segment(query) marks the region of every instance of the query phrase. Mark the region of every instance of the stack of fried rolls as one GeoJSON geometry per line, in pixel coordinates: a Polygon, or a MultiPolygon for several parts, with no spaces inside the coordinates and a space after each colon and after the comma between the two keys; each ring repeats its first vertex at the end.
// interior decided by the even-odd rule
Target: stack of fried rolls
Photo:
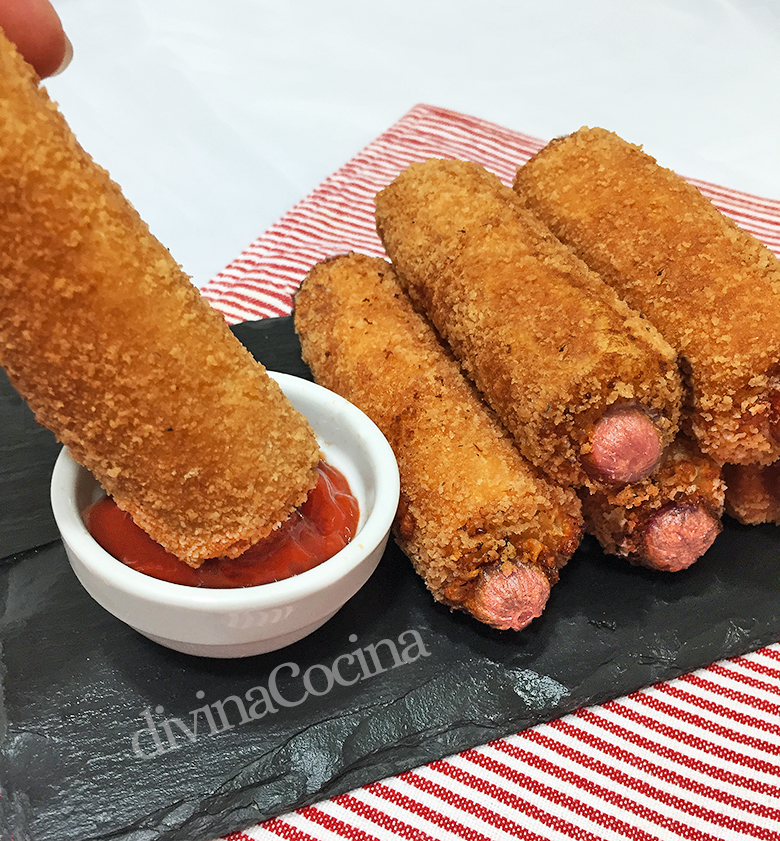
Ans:
{"type": "Polygon", "coordinates": [[[702,556],[710,547],[721,530],[721,519],[724,509],[725,486],[720,466],[712,459],[700,452],[697,443],[681,432],[667,450],[659,468],[649,477],[612,494],[596,491],[581,494],[586,531],[597,538],[605,552],[627,558],[631,563],[666,572],[677,572],[687,568],[702,556]]]}
{"type": "Polygon", "coordinates": [[[651,324],[631,309],[606,284],[529,213],[515,193],[477,163],[436,159],[411,165],[375,198],[378,233],[403,285],[418,308],[425,312],[519,445],[524,455],[550,479],[560,485],[605,489],[644,479],[656,468],[677,430],[681,387],[675,352],[651,324]]]}
{"type": "Polygon", "coordinates": [[[581,531],[579,503],[574,491],[545,482],[519,453],[502,426],[483,402],[426,320],[416,313],[400,287],[392,267],[385,261],[352,253],[315,265],[296,294],[294,316],[305,359],[318,382],[347,398],[370,416],[387,437],[398,459],[401,479],[401,502],[394,526],[395,537],[437,601],[468,612],[481,621],[500,629],[521,629],[542,612],[558,572],[577,546],[581,531]]]}
{"type": "Polygon", "coordinates": [[[0,203],[0,362],[41,423],[51,429],[136,523],[165,548],[194,566],[215,555],[235,556],[270,532],[301,503],[315,484],[319,450],[313,431],[277,386],[231,334],[220,315],[212,310],[106,174],[81,148],[33,72],[0,31],[0,203]]]}
{"type": "Polygon", "coordinates": [[[514,187],[524,204],[626,300],[648,318],[678,352],[689,384],[684,423],[703,451],[720,463],[768,464],[780,458],[780,261],[771,251],[718,211],[699,191],[635,146],[601,128],[584,128],[571,135],[553,141],[517,171],[514,187]]]}

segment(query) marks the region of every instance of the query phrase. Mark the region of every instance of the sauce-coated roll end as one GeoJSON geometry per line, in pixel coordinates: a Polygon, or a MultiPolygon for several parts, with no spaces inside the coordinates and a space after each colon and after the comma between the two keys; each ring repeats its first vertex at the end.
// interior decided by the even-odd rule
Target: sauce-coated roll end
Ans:
{"type": "Polygon", "coordinates": [[[0,109],[3,137],[0,154],[0,363],[43,427],[47,426],[135,523],[168,551],[195,566],[216,555],[236,556],[278,526],[304,500],[316,481],[320,450],[313,429],[230,331],[222,315],[212,309],[111,179],[82,148],[35,75],[0,30],[0,109]]]}

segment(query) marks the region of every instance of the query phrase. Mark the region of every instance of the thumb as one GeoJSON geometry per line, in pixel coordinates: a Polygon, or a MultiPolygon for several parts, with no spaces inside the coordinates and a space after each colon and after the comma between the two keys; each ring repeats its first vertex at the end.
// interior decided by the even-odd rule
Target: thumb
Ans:
{"type": "Polygon", "coordinates": [[[48,0],[3,0],[0,4],[0,25],[10,40],[14,42],[22,55],[33,67],[41,78],[52,76],[65,68],[72,58],[72,47],[63,29],[59,16],[48,0]]]}

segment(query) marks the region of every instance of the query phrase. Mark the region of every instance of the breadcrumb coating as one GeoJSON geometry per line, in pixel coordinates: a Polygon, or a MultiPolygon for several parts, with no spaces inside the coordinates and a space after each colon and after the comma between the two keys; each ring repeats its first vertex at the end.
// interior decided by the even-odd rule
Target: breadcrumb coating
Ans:
{"type": "Polygon", "coordinates": [[[772,252],[718,211],[697,189],[632,144],[601,128],[586,128],[554,141],[518,170],[514,187],[528,207],[628,302],[650,320],[679,353],[689,384],[689,404],[684,418],[702,449],[720,462],[768,463],[780,458],[780,440],[778,383],[780,364],[780,262],[772,252]]]}
{"type": "Polygon", "coordinates": [[[208,305],[107,175],[82,149],[33,72],[0,31],[0,205],[0,362],[41,423],[50,428],[138,525],[165,548],[195,566],[212,556],[236,556],[275,527],[303,501],[315,483],[319,449],[313,431],[268,375],[231,334],[222,317],[208,305]]]}
{"type": "Polygon", "coordinates": [[[384,260],[351,253],[314,266],[296,295],[294,316],[305,359],[318,382],[346,397],[370,416],[387,437],[399,462],[402,496],[394,527],[395,537],[436,599],[498,626],[496,604],[480,604],[479,592],[485,571],[492,577],[493,600],[518,564],[539,569],[551,585],[558,580],[558,572],[576,547],[580,536],[579,502],[574,492],[544,482],[521,455],[429,325],[413,308],[399,285],[392,267],[384,260]]]}
{"type": "Polygon", "coordinates": [[[681,387],[675,353],[654,328],[629,307],[525,209],[515,193],[482,167],[471,162],[434,159],[412,165],[376,196],[377,229],[402,283],[418,307],[428,315],[520,446],[523,454],[553,481],[567,485],[601,487],[605,481],[587,465],[596,425],[610,408],[624,406],[647,413],[655,425],[662,449],[672,441],[677,428],[681,387]]]}
{"type": "MultiPolygon", "coordinates": [[[[719,464],[701,452],[693,440],[681,433],[669,447],[661,464],[654,474],[641,482],[628,486],[611,496],[601,492],[581,493],[586,531],[597,538],[605,552],[625,557],[633,563],[647,567],[679,570],[688,566],[705,551],[720,531],[720,520],[724,510],[725,485],[719,464]],[[661,560],[648,538],[660,524],[659,513],[669,520],[672,512],[685,513],[689,521],[693,513],[707,535],[707,540],[702,544],[700,531],[689,529],[686,541],[679,541],[679,557],[674,565],[668,557],[661,560]]],[[[666,522],[667,532],[671,526],[666,522]]]]}
{"type": "Polygon", "coordinates": [[[728,464],[723,465],[723,473],[727,483],[725,506],[727,513],[744,525],[757,525],[767,523],[780,524],[780,460],[767,465],[751,464],[740,465],[728,464]]]}

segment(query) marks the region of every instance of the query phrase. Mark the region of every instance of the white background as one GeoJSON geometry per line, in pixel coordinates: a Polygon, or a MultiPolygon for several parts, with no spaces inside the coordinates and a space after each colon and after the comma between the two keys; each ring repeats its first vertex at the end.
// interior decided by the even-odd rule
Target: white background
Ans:
{"type": "Polygon", "coordinates": [[[417,103],[424,102],[468,113],[544,139],[590,124],[612,129],[681,173],[772,198],[780,197],[780,0],[448,0],[107,0],[53,0],[75,49],[72,66],[46,85],[86,149],[111,173],[151,227],[199,286],[210,279],[291,206],[417,103]]]}

